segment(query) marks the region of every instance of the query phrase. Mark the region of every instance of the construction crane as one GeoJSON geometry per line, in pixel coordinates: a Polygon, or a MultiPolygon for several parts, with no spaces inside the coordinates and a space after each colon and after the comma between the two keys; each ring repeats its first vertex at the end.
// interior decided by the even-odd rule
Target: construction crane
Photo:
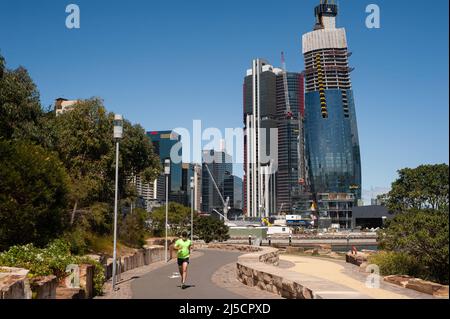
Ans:
{"type": "Polygon", "coordinates": [[[225,201],[222,195],[219,188],[216,183],[212,174],[207,164],[203,165],[206,167],[207,171],[209,174],[217,192],[218,193],[223,204],[223,215],[218,212],[218,211],[214,209],[214,211],[223,217],[226,224],[228,221],[228,219],[227,214],[228,216],[229,202],[230,198],[228,196],[225,201]]]}
{"type": "MultiPolygon", "coordinates": [[[[285,112],[286,126],[287,133],[288,159],[288,171],[289,181],[291,184],[292,178],[292,165],[291,161],[292,157],[292,152],[291,129],[291,120],[293,119],[293,115],[290,103],[289,91],[287,75],[286,63],[285,59],[284,52],[281,52],[282,67],[283,81],[285,100],[286,108],[285,112]]],[[[280,210],[281,211],[282,207],[280,210]]]]}
{"type": "Polygon", "coordinates": [[[291,110],[289,94],[287,76],[286,64],[285,59],[284,52],[281,52],[282,67],[283,73],[283,79],[285,98],[286,106],[286,110],[285,114],[287,119],[289,120],[292,119],[293,115],[292,111],[291,110]]]}

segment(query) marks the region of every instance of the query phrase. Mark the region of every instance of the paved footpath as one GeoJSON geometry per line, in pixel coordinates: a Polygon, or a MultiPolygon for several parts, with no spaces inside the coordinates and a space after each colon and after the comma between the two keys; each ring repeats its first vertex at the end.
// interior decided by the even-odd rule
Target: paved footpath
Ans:
{"type": "Polygon", "coordinates": [[[181,290],[181,279],[178,273],[178,267],[174,259],[167,264],[157,268],[135,279],[131,283],[131,288],[132,298],[137,299],[242,299],[251,298],[258,299],[279,298],[279,296],[252,287],[248,287],[237,281],[235,269],[238,256],[243,253],[237,252],[209,249],[203,249],[193,253],[201,255],[192,256],[188,270],[188,275],[186,284],[190,287],[181,290]]]}
{"type": "Polygon", "coordinates": [[[318,288],[317,292],[325,298],[340,299],[434,299],[435,297],[409,289],[404,288],[384,281],[380,281],[379,288],[372,288],[365,284],[369,274],[360,272],[357,266],[341,261],[316,257],[306,257],[294,255],[282,254],[280,260],[291,263],[290,271],[294,271],[297,275],[300,281],[309,282],[313,284],[318,288]]]}

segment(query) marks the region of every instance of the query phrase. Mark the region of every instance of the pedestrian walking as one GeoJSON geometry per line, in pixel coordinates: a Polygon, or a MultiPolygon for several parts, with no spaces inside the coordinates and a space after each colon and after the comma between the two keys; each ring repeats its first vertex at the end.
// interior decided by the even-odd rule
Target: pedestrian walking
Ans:
{"type": "Polygon", "coordinates": [[[175,242],[174,249],[177,250],[177,261],[182,282],[181,286],[182,290],[188,287],[185,285],[187,276],[187,270],[189,262],[190,253],[192,242],[189,240],[187,231],[183,231],[180,238],[175,242]]]}

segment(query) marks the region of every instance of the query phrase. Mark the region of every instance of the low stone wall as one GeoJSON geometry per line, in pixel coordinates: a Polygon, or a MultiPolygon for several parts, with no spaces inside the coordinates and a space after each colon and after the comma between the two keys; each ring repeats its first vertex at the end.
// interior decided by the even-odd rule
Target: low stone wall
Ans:
{"type": "Polygon", "coordinates": [[[0,266],[0,299],[31,299],[32,294],[28,277],[29,270],[23,269],[22,268],[8,267],[0,266]]]}
{"type": "MultiPolygon", "coordinates": [[[[139,250],[132,254],[120,257],[120,266],[117,273],[122,273],[136,268],[141,267],[160,261],[164,260],[164,246],[156,246],[150,247],[145,245],[144,248],[139,250]]],[[[112,276],[113,259],[109,258],[104,266],[105,268],[105,276],[106,280],[110,279],[112,276]]],[[[174,257],[172,252],[168,255],[170,259],[174,257]]]]}
{"type": "Polygon", "coordinates": [[[49,276],[43,276],[35,277],[30,280],[30,284],[33,296],[33,299],[56,299],[56,291],[58,283],[57,276],[51,275],[49,276]]]}
{"type": "Polygon", "coordinates": [[[279,260],[279,253],[277,249],[265,247],[258,251],[239,256],[237,264],[237,279],[241,282],[246,285],[264,290],[280,295],[285,298],[292,299],[322,299],[317,295],[309,288],[302,284],[294,278],[296,274],[288,270],[281,269],[276,266],[279,260]]]}
{"type": "Polygon", "coordinates": [[[384,281],[395,284],[401,286],[405,288],[411,289],[437,297],[449,298],[449,286],[442,285],[432,282],[404,275],[401,276],[397,275],[392,275],[390,276],[385,276],[384,281]]]}

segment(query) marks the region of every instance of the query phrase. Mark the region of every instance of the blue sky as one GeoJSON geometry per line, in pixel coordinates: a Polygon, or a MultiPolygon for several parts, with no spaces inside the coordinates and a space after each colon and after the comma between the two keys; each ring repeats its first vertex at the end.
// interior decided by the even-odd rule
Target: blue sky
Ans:
{"type": "MultiPolygon", "coordinates": [[[[144,1],[64,0],[0,0],[0,51],[11,69],[23,64],[39,87],[43,106],[51,105],[55,97],[77,98],[102,97],[108,109],[118,113],[150,130],[161,130],[179,127],[192,128],[192,120],[201,119],[203,127],[242,127],[242,83],[245,72],[254,57],[266,58],[274,65],[280,65],[280,52],[285,51],[288,70],[302,71],[301,35],[311,30],[314,23],[313,8],[320,0],[279,0],[275,1],[247,0],[144,1]],[[71,3],[79,5],[81,12],[81,29],[71,31],[65,27],[65,7],[71,3]]],[[[346,28],[350,51],[354,52],[349,62],[356,69],[352,74],[361,146],[364,190],[389,187],[398,169],[428,163],[448,163],[449,101],[448,56],[448,0],[423,1],[389,0],[340,0],[338,25],[346,28]],[[367,29],[365,7],[371,3],[377,3],[381,10],[381,29],[367,29]]],[[[242,176],[242,168],[235,164],[235,174],[242,176]]]]}

